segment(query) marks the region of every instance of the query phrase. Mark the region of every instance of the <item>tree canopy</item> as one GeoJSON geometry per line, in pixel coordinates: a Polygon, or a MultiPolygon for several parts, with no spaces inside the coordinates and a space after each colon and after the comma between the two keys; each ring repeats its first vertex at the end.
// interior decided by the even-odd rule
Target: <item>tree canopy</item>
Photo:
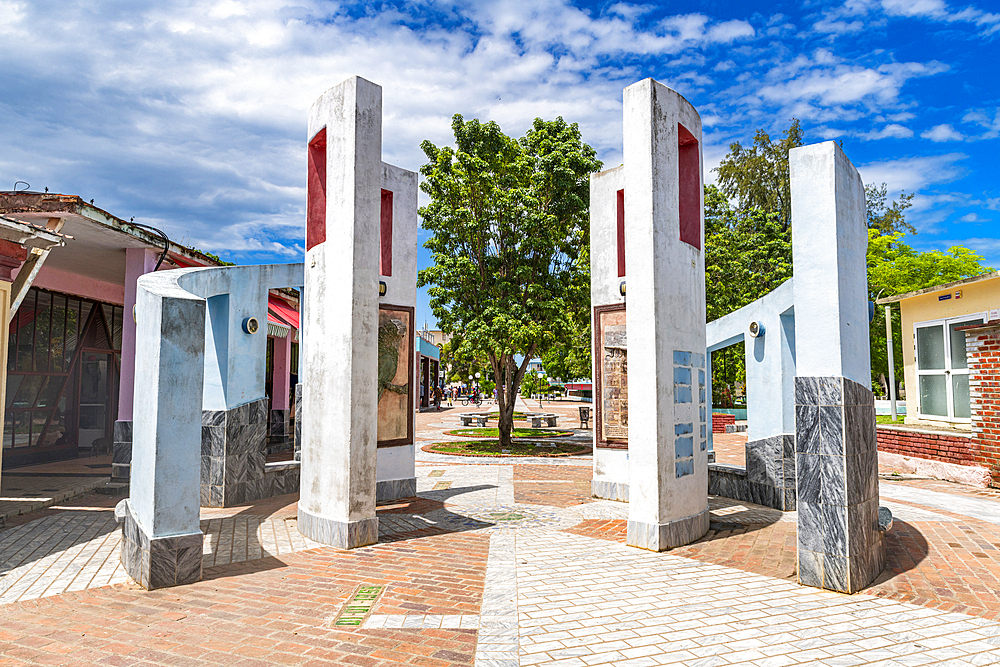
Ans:
{"type": "Polygon", "coordinates": [[[497,384],[500,413],[499,427],[501,446],[510,445],[515,397],[530,358],[552,350],[578,331],[580,321],[589,321],[589,256],[585,249],[589,241],[589,174],[601,168],[594,149],[582,141],[578,126],[558,118],[550,122],[537,118],[525,136],[516,140],[504,134],[498,124],[455,116],[452,122],[456,147],[438,147],[426,140],[420,145],[428,161],[421,169],[421,188],[432,200],[420,210],[424,228],[433,234],[424,245],[431,251],[435,265],[420,271],[418,285],[429,286],[430,305],[443,331],[462,334],[459,352],[468,356],[485,355],[497,384]],[[514,354],[524,355],[521,364],[515,364],[514,354]]]}
{"type": "Polygon", "coordinates": [[[742,213],[757,210],[774,215],[784,229],[788,229],[791,221],[791,207],[788,150],[802,145],[803,132],[799,119],[792,119],[792,123],[779,140],[772,140],[767,132],[761,128],[756,131],[752,146],[745,148],[738,142],[730,143],[729,152],[717,168],[719,187],[724,195],[735,202],[735,208],[742,213]]]}
{"type": "MultiPolygon", "coordinates": [[[[765,295],[792,275],[788,150],[801,145],[805,133],[795,118],[779,140],[772,140],[766,131],[757,129],[752,146],[746,149],[736,141],[717,169],[719,186],[705,187],[707,320],[712,321],[765,295]]],[[[890,200],[886,183],[865,185],[869,239],[867,255],[869,298],[873,300],[977,275],[990,270],[979,263],[982,258],[965,248],[955,246],[945,251],[918,252],[899,240],[907,233],[916,234],[916,228],[906,220],[905,213],[911,207],[914,193],[901,192],[896,199],[890,200]]],[[[713,355],[713,386],[722,394],[727,386],[744,379],[742,346],[736,346],[713,355]]],[[[884,313],[878,308],[870,329],[873,384],[883,381],[887,366],[884,313]]],[[[901,338],[896,338],[895,364],[897,381],[902,381],[901,338]]],[[[894,332],[900,336],[898,309],[894,310],[894,332]]]]}

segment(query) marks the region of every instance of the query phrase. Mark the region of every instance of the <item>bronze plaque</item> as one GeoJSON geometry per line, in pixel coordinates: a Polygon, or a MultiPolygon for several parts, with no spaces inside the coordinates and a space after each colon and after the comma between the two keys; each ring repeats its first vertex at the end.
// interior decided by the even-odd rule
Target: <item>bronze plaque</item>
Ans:
{"type": "Polygon", "coordinates": [[[380,306],[379,315],[377,369],[378,393],[377,446],[407,445],[413,443],[413,392],[414,339],[413,308],[394,306],[380,306]]]}
{"type": "Polygon", "coordinates": [[[628,432],[628,399],[626,313],[622,306],[613,310],[601,308],[595,309],[597,332],[595,343],[597,344],[596,356],[599,380],[598,394],[594,396],[598,402],[598,438],[599,444],[617,445],[622,446],[627,444],[628,432]]]}

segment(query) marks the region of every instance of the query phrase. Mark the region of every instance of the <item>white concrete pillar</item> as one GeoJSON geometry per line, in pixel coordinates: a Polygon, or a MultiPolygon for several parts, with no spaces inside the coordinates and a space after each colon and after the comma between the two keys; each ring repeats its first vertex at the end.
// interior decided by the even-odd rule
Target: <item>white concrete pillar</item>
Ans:
{"type": "Polygon", "coordinates": [[[628,373],[629,513],[627,544],[656,551],[687,544],[706,534],[709,522],[708,504],[707,439],[701,438],[701,427],[708,423],[705,383],[705,302],[701,157],[701,120],[694,107],[676,92],[648,78],[624,89],[625,249],[628,314],[628,373]]]}
{"type": "Polygon", "coordinates": [[[792,149],[789,153],[794,268],[796,377],[795,382],[795,430],[797,493],[797,542],[798,580],[803,584],[851,593],[864,589],[877,577],[885,565],[885,546],[880,527],[874,398],[870,389],[870,359],[866,262],[867,234],[865,194],[860,175],[834,141],[792,149]]]}
{"type": "Polygon", "coordinates": [[[306,238],[306,261],[304,337],[308,340],[303,381],[302,464],[298,524],[300,532],[317,541],[345,549],[376,543],[378,534],[375,507],[376,463],[379,227],[381,194],[381,87],[355,76],[323,94],[311,107],[309,115],[310,168],[306,238]]]}
{"type": "Polygon", "coordinates": [[[151,589],[191,583],[201,578],[203,536],[199,526],[199,480],[201,429],[201,409],[204,367],[202,359],[205,342],[205,301],[171,284],[174,277],[160,273],[142,279],[138,293],[136,337],[140,352],[136,358],[136,374],[141,380],[136,389],[130,495],[115,511],[123,522],[122,562],[130,576],[145,587],[151,589]]]}

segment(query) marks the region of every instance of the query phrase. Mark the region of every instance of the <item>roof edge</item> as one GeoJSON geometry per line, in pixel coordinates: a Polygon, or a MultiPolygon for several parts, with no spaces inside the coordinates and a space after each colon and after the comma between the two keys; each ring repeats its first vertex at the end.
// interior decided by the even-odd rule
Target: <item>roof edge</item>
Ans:
{"type": "Polygon", "coordinates": [[[885,305],[898,302],[906,299],[933,293],[941,291],[945,291],[955,287],[973,283],[988,279],[1000,277],[1000,271],[994,271],[963,279],[898,295],[891,296],[876,300],[876,304],[881,305],[885,305]]]}

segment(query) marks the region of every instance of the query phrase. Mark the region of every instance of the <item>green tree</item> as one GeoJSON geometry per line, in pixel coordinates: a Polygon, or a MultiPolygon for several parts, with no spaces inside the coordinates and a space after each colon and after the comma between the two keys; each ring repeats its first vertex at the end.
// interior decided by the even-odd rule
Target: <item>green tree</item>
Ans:
{"type": "MultiPolygon", "coordinates": [[[[979,263],[983,258],[967,248],[954,246],[945,251],[920,252],[901,242],[902,232],[883,234],[876,229],[870,229],[867,258],[869,297],[872,301],[889,296],[897,295],[975,276],[993,270],[979,263]]],[[[880,386],[887,389],[888,357],[885,329],[884,307],[877,307],[870,329],[872,377],[873,387],[880,386]]],[[[899,307],[890,309],[893,322],[894,369],[897,386],[903,382],[902,345],[902,333],[899,307]]]]}
{"type": "Polygon", "coordinates": [[[791,220],[791,205],[788,154],[788,150],[802,145],[803,133],[800,122],[793,118],[791,124],[780,139],[774,141],[763,128],[756,131],[752,146],[745,148],[738,142],[731,143],[729,152],[716,169],[721,192],[736,203],[736,210],[742,213],[757,210],[775,215],[783,228],[788,230],[791,220]]]}
{"type": "Polygon", "coordinates": [[[506,136],[495,122],[466,121],[458,114],[452,122],[456,147],[438,147],[426,140],[421,146],[429,162],[420,169],[425,179],[420,187],[432,200],[420,210],[424,227],[433,235],[424,245],[433,253],[434,265],[420,272],[418,284],[429,286],[430,305],[443,331],[463,334],[463,347],[486,356],[498,388],[500,445],[510,446],[515,398],[530,359],[546,352],[573,331],[572,313],[584,306],[582,293],[573,287],[581,283],[580,273],[586,271],[586,254],[581,252],[589,240],[589,174],[601,167],[594,150],[582,141],[578,126],[558,118],[552,121],[535,120],[531,129],[519,141],[506,136]],[[514,354],[524,355],[521,364],[515,364],[514,354]]]}
{"type": "Polygon", "coordinates": [[[916,234],[917,232],[913,225],[905,221],[905,211],[912,206],[913,193],[900,192],[900,198],[887,205],[887,185],[884,181],[880,186],[871,184],[865,186],[868,228],[877,230],[883,234],[889,234],[897,232],[916,234]]]}

